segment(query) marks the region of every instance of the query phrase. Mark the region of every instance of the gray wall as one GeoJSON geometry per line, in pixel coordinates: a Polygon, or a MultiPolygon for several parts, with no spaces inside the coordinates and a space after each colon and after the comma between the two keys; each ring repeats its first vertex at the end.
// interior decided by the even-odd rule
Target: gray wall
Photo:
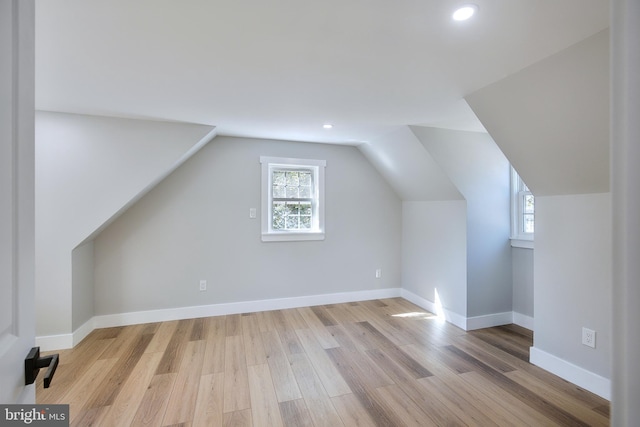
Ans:
{"type": "Polygon", "coordinates": [[[512,259],[513,307],[513,312],[533,318],[534,314],[534,249],[511,247],[512,259]]]}
{"type": "Polygon", "coordinates": [[[492,137],[536,196],[609,192],[609,31],[605,30],[478,91],[465,98],[492,137]]]}
{"type": "Polygon", "coordinates": [[[412,126],[413,131],[431,155],[448,176],[466,200],[467,212],[467,317],[474,317],[512,311],[512,282],[510,240],[510,214],[509,163],[498,147],[488,134],[484,133],[458,131],[412,126]]]}
{"type": "Polygon", "coordinates": [[[640,225],[637,220],[640,209],[640,193],[638,185],[640,181],[640,143],[640,121],[628,119],[640,117],[640,57],[636,43],[640,38],[640,4],[636,1],[612,1],[612,136],[612,171],[611,175],[613,214],[613,325],[613,378],[611,426],[631,426],[636,424],[640,418],[640,367],[640,332],[638,328],[640,321],[640,287],[637,282],[640,275],[640,225]]]}
{"type": "Polygon", "coordinates": [[[611,258],[611,239],[609,179],[609,99],[610,95],[609,64],[609,33],[607,29],[466,97],[469,104],[536,197],[536,221],[534,275],[534,348],[531,353],[532,362],[580,385],[605,396],[609,393],[606,379],[610,378],[611,258]],[[581,327],[593,329],[597,331],[596,350],[581,344],[581,327]],[[598,375],[585,377],[579,368],[598,375]]]}
{"type": "Polygon", "coordinates": [[[73,308],[83,306],[84,300],[73,301],[77,295],[87,295],[92,289],[79,289],[79,282],[72,284],[72,251],[165,174],[177,166],[186,155],[196,148],[213,129],[209,126],[189,124],[92,116],[38,111],[35,124],[36,166],[36,303],[37,309],[36,330],[38,336],[56,336],[71,333],[74,329],[73,308]]]}
{"type": "Polygon", "coordinates": [[[453,200],[449,201],[403,201],[402,258],[402,288],[436,304],[436,291],[443,309],[465,318],[467,313],[467,249],[466,216],[467,208],[465,200],[453,200]]]}
{"type": "Polygon", "coordinates": [[[545,196],[536,198],[536,241],[534,273],[535,277],[535,324],[534,347],[606,378],[610,378],[611,320],[611,278],[612,272],[611,197],[610,193],[560,196],[545,196]],[[596,349],[581,344],[582,326],[596,331],[596,349]]]}
{"type": "Polygon", "coordinates": [[[95,238],[95,314],[100,315],[158,309],[399,287],[400,283],[401,202],[393,190],[355,147],[224,137],[218,137],[150,192],[95,238]],[[249,208],[260,208],[260,159],[261,155],[326,160],[326,240],[310,242],[260,242],[260,218],[249,219],[249,208]],[[200,292],[197,287],[201,278],[208,281],[209,291],[200,292]],[[382,268],[382,278],[375,279],[376,268],[382,268]]]}
{"type": "Polygon", "coordinates": [[[93,317],[94,297],[94,242],[91,240],[73,249],[72,254],[72,330],[74,331],[93,317]]]}

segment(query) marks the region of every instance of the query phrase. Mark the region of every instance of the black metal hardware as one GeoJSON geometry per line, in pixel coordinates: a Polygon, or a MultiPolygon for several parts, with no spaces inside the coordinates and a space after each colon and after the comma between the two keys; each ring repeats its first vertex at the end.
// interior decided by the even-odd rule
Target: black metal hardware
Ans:
{"type": "Polygon", "coordinates": [[[59,358],[59,354],[55,354],[40,358],[40,347],[33,347],[30,351],[25,360],[25,386],[34,383],[40,369],[46,367],[48,368],[45,374],[44,381],[44,388],[49,388],[50,384],[58,365],[59,358]]]}

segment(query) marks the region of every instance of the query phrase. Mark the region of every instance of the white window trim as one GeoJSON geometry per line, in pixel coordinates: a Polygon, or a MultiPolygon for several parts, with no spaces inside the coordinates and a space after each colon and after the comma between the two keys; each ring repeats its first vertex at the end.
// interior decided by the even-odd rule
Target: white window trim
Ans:
{"type": "Polygon", "coordinates": [[[534,233],[526,233],[522,232],[523,226],[522,222],[523,218],[523,199],[526,194],[531,194],[531,192],[523,189],[524,184],[514,168],[511,166],[510,188],[511,186],[511,246],[513,247],[533,249],[534,245],[534,233]]]}
{"type": "Polygon", "coordinates": [[[265,242],[290,241],[301,241],[324,240],[325,236],[325,197],[324,185],[326,160],[304,159],[273,157],[261,156],[260,160],[262,172],[261,230],[262,232],[261,239],[265,242]],[[271,170],[278,167],[291,168],[301,168],[313,170],[316,183],[315,187],[317,204],[315,205],[316,212],[312,231],[282,230],[276,231],[272,229],[271,190],[272,182],[271,184],[272,177],[271,170]]]}

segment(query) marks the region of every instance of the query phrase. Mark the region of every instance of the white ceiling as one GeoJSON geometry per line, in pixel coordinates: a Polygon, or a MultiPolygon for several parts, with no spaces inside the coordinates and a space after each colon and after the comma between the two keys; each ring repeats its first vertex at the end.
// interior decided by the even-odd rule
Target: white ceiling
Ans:
{"type": "Polygon", "coordinates": [[[36,106],[41,110],[198,123],[217,126],[218,134],[294,140],[356,144],[370,140],[396,125],[423,125],[464,130],[483,130],[463,97],[503,78],[608,27],[609,1],[597,0],[475,0],[480,12],[468,22],[454,22],[450,17],[456,6],[465,2],[442,0],[243,0],[36,0],[36,106]],[[335,126],[329,131],[321,127],[328,121],[335,126]]]}

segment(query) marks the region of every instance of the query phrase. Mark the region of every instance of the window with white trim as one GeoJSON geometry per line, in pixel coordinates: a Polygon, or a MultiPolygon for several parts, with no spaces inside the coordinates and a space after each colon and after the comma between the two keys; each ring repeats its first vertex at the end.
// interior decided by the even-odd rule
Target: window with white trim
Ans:
{"type": "Polygon", "coordinates": [[[535,198],[524,182],[517,173],[513,167],[511,167],[512,217],[512,239],[521,240],[534,240],[535,213],[535,198]]]}
{"type": "Polygon", "coordinates": [[[324,240],[324,171],[327,161],[319,160],[268,157],[260,156],[262,172],[262,241],[324,240]]]}

